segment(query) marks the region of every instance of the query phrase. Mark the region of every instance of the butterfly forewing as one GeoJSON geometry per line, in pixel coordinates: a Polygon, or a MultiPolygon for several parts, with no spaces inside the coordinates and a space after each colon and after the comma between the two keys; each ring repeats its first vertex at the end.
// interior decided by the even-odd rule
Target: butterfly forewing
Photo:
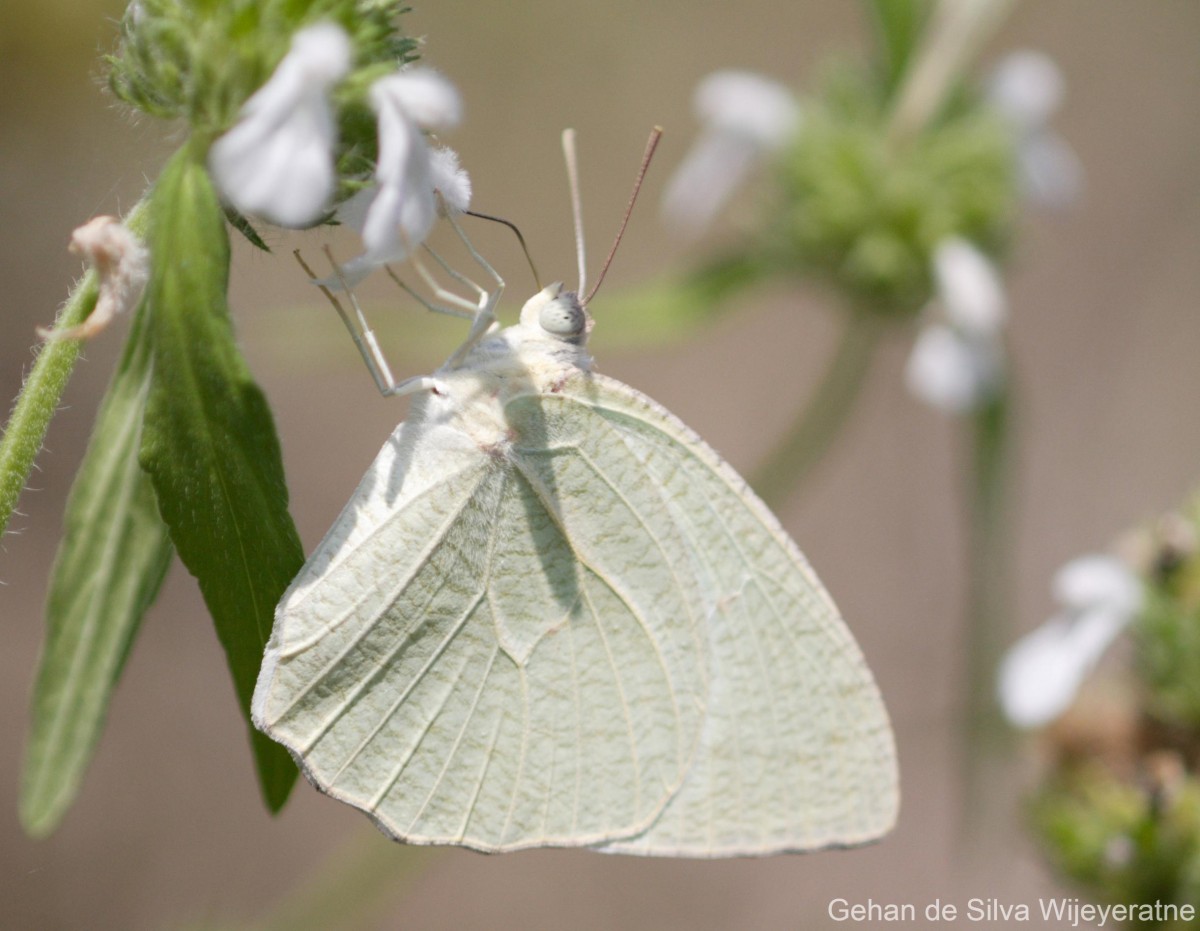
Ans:
{"type": "Polygon", "coordinates": [[[587,845],[638,833],[653,823],[682,783],[699,743],[707,685],[700,591],[689,559],[663,574],[659,552],[684,550],[674,526],[661,541],[637,516],[663,504],[656,496],[634,491],[632,500],[614,488],[580,495],[582,456],[556,438],[541,437],[529,421],[522,453],[505,459],[481,451],[442,481],[428,480],[444,441],[462,452],[458,439],[397,434],[310,562],[315,572],[305,573],[282,603],[254,707],[259,724],[290,748],[316,786],[369,812],[389,834],[408,841],[462,843],[489,851],[545,844],[587,845]],[[413,493],[403,473],[419,477],[413,493]]]}

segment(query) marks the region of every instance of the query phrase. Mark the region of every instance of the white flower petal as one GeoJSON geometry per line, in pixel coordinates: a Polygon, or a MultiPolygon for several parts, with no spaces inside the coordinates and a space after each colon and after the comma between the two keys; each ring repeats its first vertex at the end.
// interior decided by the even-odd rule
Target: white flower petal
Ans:
{"type": "Polygon", "coordinates": [[[385,78],[373,85],[371,95],[376,108],[378,148],[374,178],[376,184],[382,187],[404,183],[410,157],[415,147],[426,147],[422,131],[391,95],[376,93],[376,87],[391,79],[385,78]]]}
{"type": "Polygon", "coordinates": [[[216,185],[226,200],[243,213],[258,215],[281,226],[304,227],[319,218],[333,192],[336,178],[333,157],[336,129],[326,92],[350,68],[350,41],[339,27],[323,22],[300,31],[293,38],[291,49],[265,84],[244,104],[238,123],[214,143],[209,154],[209,167],[216,185]]]}
{"type": "Polygon", "coordinates": [[[457,154],[447,148],[431,152],[422,130],[452,126],[461,118],[461,101],[456,90],[443,76],[429,69],[418,68],[402,71],[374,82],[369,93],[377,114],[378,156],[373,184],[345,203],[338,211],[339,219],[360,231],[366,251],[343,267],[343,276],[351,285],[382,264],[404,259],[431,231],[439,213],[434,189],[439,190],[449,209],[463,211],[469,207],[471,192],[469,176],[459,166],[457,154]]]}
{"type": "Polygon", "coordinates": [[[402,170],[398,184],[381,184],[380,197],[373,203],[363,230],[363,238],[369,253],[385,252],[389,257],[381,261],[393,261],[408,254],[409,250],[424,241],[434,225],[436,214],[430,152],[424,137],[418,132],[412,132],[406,138],[408,146],[400,162],[402,170]],[[388,200],[383,196],[395,192],[394,200],[388,200]]]}
{"type": "Polygon", "coordinates": [[[759,160],[766,154],[782,147],[797,132],[800,121],[799,106],[790,91],[781,85],[754,73],[732,70],[711,73],[699,83],[694,98],[695,110],[703,125],[700,137],[672,177],[664,194],[662,211],[665,221],[687,235],[697,236],[708,225],[759,160]]]}
{"type": "Polygon", "coordinates": [[[993,264],[982,252],[967,240],[957,237],[952,237],[941,242],[935,250],[933,260],[936,288],[948,320],[967,333],[991,336],[997,334],[1007,318],[1007,302],[1003,287],[993,264]]]}
{"type": "Polygon", "coordinates": [[[661,209],[664,220],[683,235],[696,236],[708,227],[758,161],[762,149],[744,138],[705,130],[673,174],[664,193],[661,209]]]}
{"type": "Polygon", "coordinates": [[[378,185],[369,184],[339,204],[336,211],[336,218],[338,223],[347,226],[361,234],[369,209],[379,190],[378,185]]]}
{"type": "Polygon", "coordinates": [[[1055,597],[1066,610],[1017,642],[1002,661],[997,690],[1005,714],[1019,727],[1036,727],[1051,721],[1069,707],[1082,681],[1119,633],[1133,620],[1142,603],[1141,582],[1124,562],[1108,555],[1087,555],[1070,561],[1057,572],[1053,585],[1055,597]]]}
{"type": "Polygon", "coordinates": [[[1083,187],[1083,171],[1078,159],[1068,145],[1047,129],[1050,118],[1061,105],[1065,94],[1065,83],[1055,63],[1045,54],[1028,50],[1011,54],[996,68],[989,82],[988,95],[991,102],[1012,125],[1016,136],[1017,172],[1024,194],[1036,202],[1052,207],[1062,207],[1078,199],[1083,187]]]}
{"type": "Polygon", "coordinates": [[[1001,664],[998,682],[998,699],[1007,718],[1017,727],[1032,728],[1048,723],[1063,713],[1074,699],[1083,680],[1129,620],[1129,616],[1105,610],[1095,609],[1076,617],[1060,615],[1023,637],[1009,650],[1001,664]]]}
{"type": "Polygon", "coordinates": [[[453,85],[441,74],[429,68],[418,67],[404,70],[380,79],[373,84],[370,92],[372,101],[378,113],[390,108],[396,108],[420,128],[430,130],[451,129],[461,121],[462,113],[461,97],[453,85]]]}
{"type": "Polygon", "coordinates": [[[1066,608],[1077,611],[1100,609],[1132,617],[1140,608],[1142,603],[1142,587],[1139,579],[1126,563],[1112,556],[1097,554],[1090,554],[1075,559],[1063,566],[1054,577],[1053,588],[1055,598],[1066,608]]]}
{"type": "Polygon", "coordinates": [[[1022,50],[1010,54],[999,63],[988,82],[988,98],[997,109],[1018,128],[1024,131],[1037,129],[1045,125],[1056,110],[1061,106],[1065,93],[1065,83],[1058,67],[1048,55],[1034,50],[1022,50]]]}
{"type": "Polygon", "coordinates": [[[461,213],[469,209],[472,192],[471,181],[466,171],[460,167],[459,157],[455,151],[445,146],[431,152],[431,175],[433,187],[440,193],[447,207],[452,210],[461,213]]]}
{"type": "Polygon", "coordinates": [[[1084,184],[1084,172],[1078,157],[1061,137],[1048,130],[1028,135],[1017,147],[1017,170],[1023,193],[1032,200],[1049,207],[1064,207],[1078,200],[1082,193],[1084,184]]]}
{"type": "Polygon", "coordinates": [[[755,73],[735,70],[722,70],[710,74],[698,85],[694,99],[695,110],[700,119],[711,128],[719,132],[742,137],[766,150],[777,149],[787,142],[799,128],[800,110],[794,96],[786,87],[755,73]]]}
{"type": "Polygon", "coordinates": [[[1001,372],[998,346],[991,339],[969,339],[951,327],[941,324],[932,324],[923,328],[918,335],[906,365],[905,378],[909,390],[922,401],[944,412],[960,414],[974,409],[990,397],[999,385],[1001,372]]]}
{"type": "Polygon", "coordinates": [[[293,37],[289,53],[284,60],[302,71],[306,83],[328,88],[337,83],[349,70],[352,60],[353,49],[349,38],[341,27],[331,22],[321,22],[297,31],[293,37]]]}
{"type": "Polygon", "coordinates": [[[343,276],[352,284],[381,264],[402,260],[428,236],[437,218],[436,186],[452,209],[466,210],[470,203],[470,179],[459,166],[457,155],[447,148],[432,154],[422,130],[452,126],[461,117],[461,102],[456,90],[443,76],[431,70],[418,68],[399,72],[376,81],[369,92],[378,117],[378,153],[374,183],[339,208],[338,218],[360,231],[366,251],[343,267],[343,276]]]}
{"type": "MultiPolygon", "coordinates": [[[[366,249],[365,253],[347,266],[360,262],[375,266],[404,259],[412,249],[425,240],[437,219],[431,172],[429,150],[423,139],[417,134],[410,138],[410,147],[403,162],[401,179],[397,182],[380,184],[368,190],[374,193],[358,227],[366,249]]],[[[348,224],[357,218],[355,214],[361,207],[357,205],[348,215],[339,210],[339,217],[346,216],[348,224]]]]}

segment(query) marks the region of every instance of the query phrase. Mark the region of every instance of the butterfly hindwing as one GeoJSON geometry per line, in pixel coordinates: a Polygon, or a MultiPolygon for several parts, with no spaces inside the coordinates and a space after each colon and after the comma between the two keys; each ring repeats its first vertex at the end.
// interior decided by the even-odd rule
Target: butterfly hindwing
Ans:
{"type": "Polygon", "coordinates": [[[794,544],[741,478],[677,418],[635,390],[603,376],[589,376],[545,401],[546,419],[585,422],[601,448],[623,447],[640,465],[639,484],[657,489],[690,554],[706,606],[710,691],[700,751],[682,787],[655,824],[637,836],[609,842],[601,849],[632,853],[701,856],[753,854],[859,843],[885,834],[895,820],[898,798],[894,747],[886,712],[869,670],[831,599],[794,544]]]}

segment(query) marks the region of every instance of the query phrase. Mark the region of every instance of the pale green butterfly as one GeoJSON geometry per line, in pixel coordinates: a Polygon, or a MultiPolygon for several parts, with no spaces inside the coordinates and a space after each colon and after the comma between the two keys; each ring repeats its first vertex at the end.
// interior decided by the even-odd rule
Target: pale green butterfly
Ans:
{"type": "Polygon", "coordinates": [[[583,846],[606,852],[705,857],[764,854],[866,843],[891,829],[899,806],[894,742],[884,705],[855,641],[803,555],[739,475],[677,418],[638,391],[595,372],[585,345],[592,323],[583,300],[554,283],[526,301],[517,324],[497,332],[490,317],[504,283],[461,237],[497,285],[474,305],[433,286],[448,303],[479,308],[468,341],[432,376],[395,384],[359,311],[356,339],[385,394],[417,393],[408,420],[398,427],[278,607],[252,706],[254,724],[288,748],[315,787],[366,812],[389,837],[413,844],[459,844],[489,853],[541,846],[583,846]]]}

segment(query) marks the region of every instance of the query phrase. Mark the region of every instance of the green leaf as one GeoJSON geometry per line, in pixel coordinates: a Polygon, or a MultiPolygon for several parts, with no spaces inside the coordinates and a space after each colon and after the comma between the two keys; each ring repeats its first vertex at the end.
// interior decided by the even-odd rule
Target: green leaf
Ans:
{"type": "Polygon", "coordinates": [[[239,231],[251,244],[262,251],[270,253],[271,251],[267,244],[246,217],[232,207],[225,207],[224,214],[226,219],[232,227],[239,231]]]}
{"type": "Polygon", "coordinates": [[[156,597],[173,554],[168,534],[159,516],[151,484],[138,463],[143,413],[151,376],[152,360],[144,311],[137,313],[123,357],[98,414],[94,431],[67,504],[64,535],[53,570],[46,612],[46,637],[34,689],[33,718],[22,782],[19,817],[32,836],[46,836],[55,828],[74,799],[104,725],[110,698],[144,613],[156,597]]]}
{"type": "MultiPolygon", "coordinates": [[[[270,411],[235,344],[226,302],[229,244],[222,210],[201,160],[185,148],[165,168],[152,200],[150,238],[154,266],[147,291],[155,364],[147,409],[140,461],[151,476],[161,512],[183,562],[198,581],[228,659],[241,708],[249,723],[250,702],[277,601],[303,563],[302,547],[288,511],[280,449],[270,411]]],[[[250,727],[263,796],[272,811],[282,807],[298,772],[284,749],[250,727]]]]}
{"type": "Polygon", "coordinates": [[[880,68],[888,96],[895,92],[903,80],[914,51],[922,36],[929,12],[929,3],[925,0],[867,0],[866,4],[876,29],[881,61],[880,68]]]}

